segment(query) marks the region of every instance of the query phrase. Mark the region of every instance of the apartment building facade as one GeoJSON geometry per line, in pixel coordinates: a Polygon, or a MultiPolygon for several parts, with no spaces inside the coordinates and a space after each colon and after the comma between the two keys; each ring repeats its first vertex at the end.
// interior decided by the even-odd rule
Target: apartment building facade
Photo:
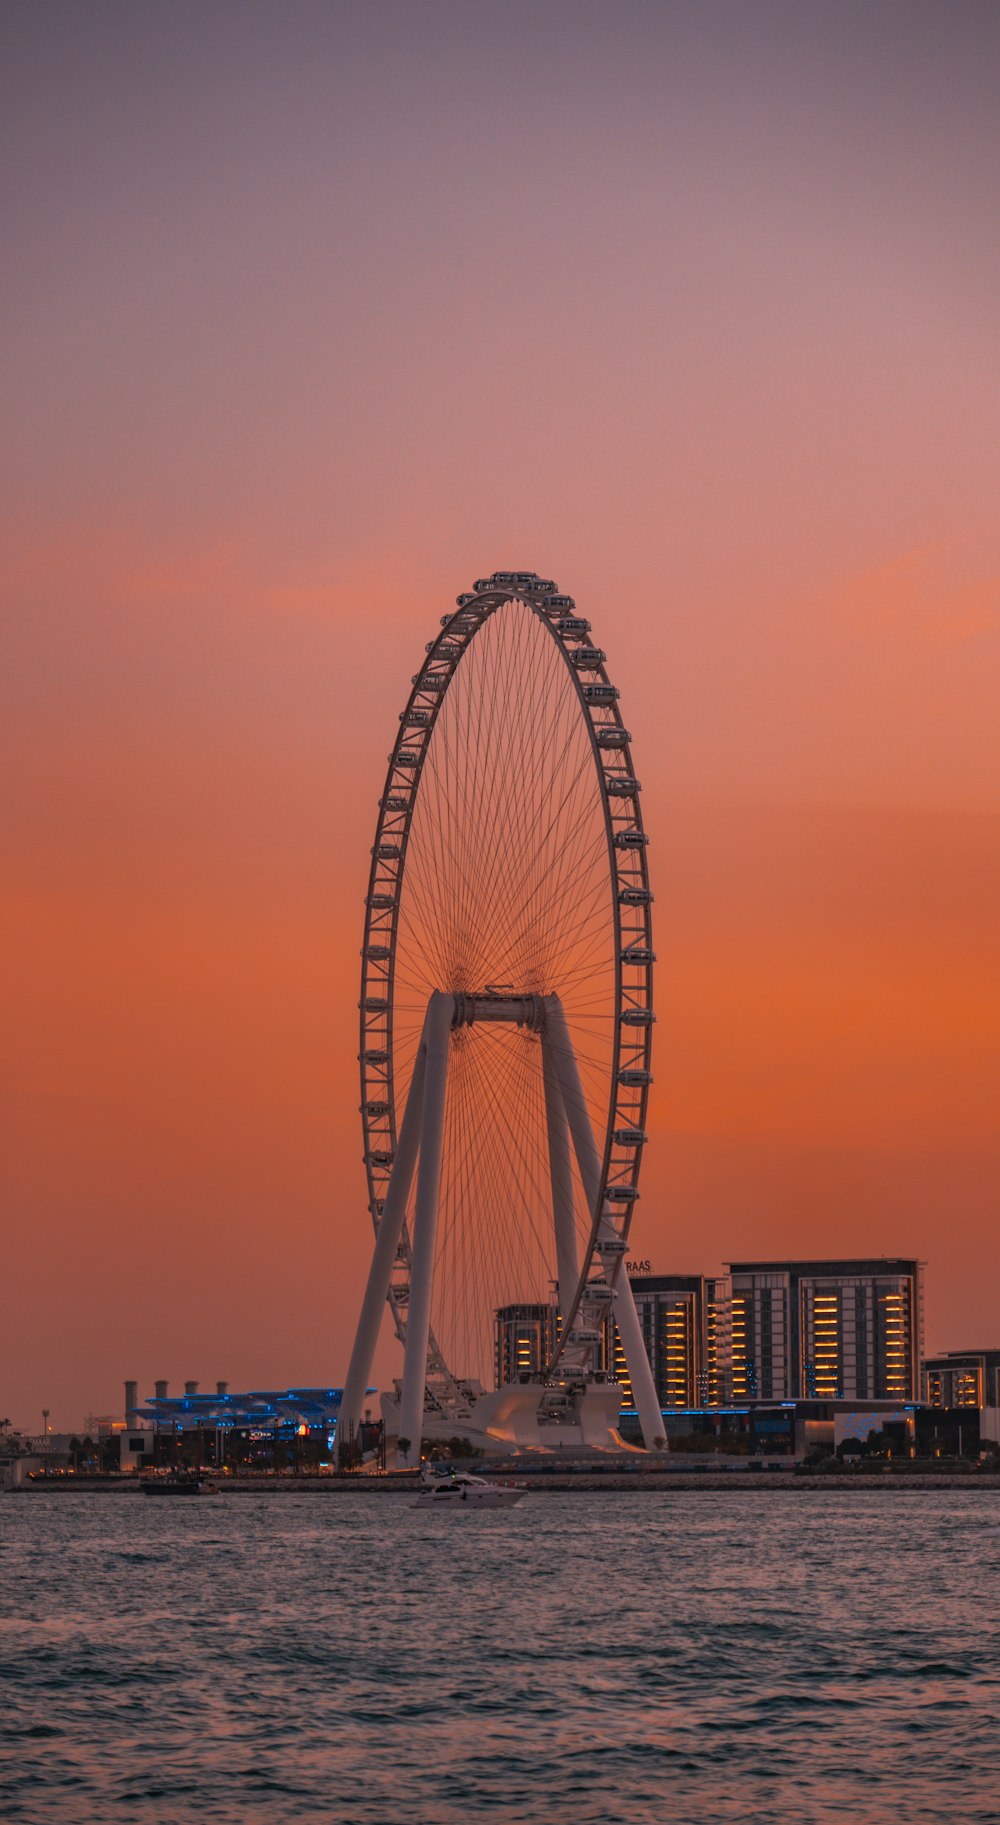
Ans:
{"type": "Polygon", "coordinates": [[[855,1258],[806,1261],[732,1262],[728,1269],[731,1322],[731,1384],[733,1400],[919,1400],[923,1349],[923,1287],[921,1263],[914,1258],[855,1258]]]}
{"type": "MultiPolygon", "coordinates": [[[[636,1273],[628,1276],[662,1409],[721,1408],[758,1401],[916,1402],[922,1398],[923,1316],[922,1264],[916,1258],[867,1258],[732,1262],[720,1276],[636,1273]]],[[[560,1319],[555,1304],[511,1304],[495,1312],[496,1385],[538,1374],[554,1348],[560,1319]]],[[[1000,1403],[1000,1352],[985,1352],[975,1358],[933,1359],[935,1393],[924,1396],[941,1405],[1000,1403]]],[[[618,1328],[611,1324],[600,1353],[600,1366],[613,1368],[627,1408],[634,1402],[618,1328]]]]}
{"type": "Polygon", "coordinates": [[[940,1408],[974,1407],[995,1409],[1000,1408],[1000,1350],[950,1351],[926,1358],[924,1366],[923,1383],[923,1399],[930,1406],[940,1408]]]}

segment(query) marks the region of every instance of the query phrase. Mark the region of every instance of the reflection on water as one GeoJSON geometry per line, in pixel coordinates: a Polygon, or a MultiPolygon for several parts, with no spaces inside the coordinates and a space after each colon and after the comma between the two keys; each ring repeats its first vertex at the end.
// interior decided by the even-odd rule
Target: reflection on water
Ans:
{"type": "Polygon", "coordinates": [[[869,1491],[530,1496],[518,1508],[450,1517],[416,1514],[395,1497],[223,1495],[189,1503],[147,1503],[131,1495],[27,1495],[0,1499],[0,1735],[4,1748],[3,1819],[75,1824],[216,1821],[221,1825],[352,1820],[368,1825],[455,1825],[469,1818],[624,1825],[748,1820],[798,1825],[1000,1821],[1000,1784],[994,1747],[1000,1714],[1000,1505],[990,1491],[869,1491]]]}

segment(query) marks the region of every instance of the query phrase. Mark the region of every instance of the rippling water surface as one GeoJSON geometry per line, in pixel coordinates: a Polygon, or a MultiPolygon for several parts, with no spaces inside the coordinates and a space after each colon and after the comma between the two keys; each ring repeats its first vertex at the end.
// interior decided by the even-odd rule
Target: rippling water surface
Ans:
{"type": "Polygon", "coordinates": [[[20,1821],[240,1822],[314,1820],[443,1825],[468,1819],[607,1822],[1000,1821],[999,1502],[991,1492],[843,1491],[528,1496],[516,1510],[427,1517],[393,1497],[231,1494],[185,1502],[101,1494],[0,1497],[0,1728],[4,1757],[2,1817],[20,1821]]]}

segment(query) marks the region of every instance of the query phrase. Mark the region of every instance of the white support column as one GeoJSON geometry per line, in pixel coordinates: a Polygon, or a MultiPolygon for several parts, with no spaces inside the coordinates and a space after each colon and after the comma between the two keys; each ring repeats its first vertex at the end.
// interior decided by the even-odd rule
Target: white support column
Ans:
{"type": "Polygon", "coordinates": [[[405,1209],[416,1162],[424,1098],[426,1052],[423,1034],[416,1058],[397,1142],[391,1177],[375,1241],[375,1246],[338,1416],[337,1433],[338,1447],[353,1436],[360,1422],[365,1392],[369,1384],[381,1323],[403,1225],[405,1209]]]}
{"type": "Polygon", "coordinates": [[[556,1069],[561,1095],[589,1206],[593,1213],[600,1184],[601,1162],[593,1132],[579,1070],[560,999],[555,993],[546,998],[546,1034],[552,1060],[556,1069]]]}
{"type": "Polygon", "coordinates": [[[541,1045],[546,1116],[560,1310],[565,1314],[569,1310],[579,1278],[579,1270],[569,1141],[564,1104],[560,1091],[557,1067],[553,1057],[550,1037],[546,1026],[543,1030],[541,1045]]]}
{"type": "Polygon", "coordinates": [[[613,1316],[620,1333],[633,1392],[647,1449],[663,1450],[666,1446],[665,1423],[660,1408],[637,1309],[628,1275],[622,1270],[616,1285],[613,1316]]]}
{"type": "Polygon", "coordinates": [[[418,1462],[423,1425],[432,1290],[450,1036],[455,997],[436,991],[430,999],[424,1029],[426,1063],[412,1254],[412,1262],[404,1362],[399,1436],[410,1440],[411,1461],[418,1462]]]}
{"type": "MultiPolygon", "coordinates": [[[[546,1025],[565,1110],[589,1207],[594,1213],[600,1189],[601,1163],[590,1119],[579,1070],[559,996],[554,994],[546,998],[546,1025]]],[[[626,1274],[622,1271],[615,1289],[615,1311],[646,1449],[662,1449],[665,1442],[665,1428],[632,1292],[626,1274]]],[[[606,1205],[600,1219],[608,1234],[616,1234],[606,1205]]]]}

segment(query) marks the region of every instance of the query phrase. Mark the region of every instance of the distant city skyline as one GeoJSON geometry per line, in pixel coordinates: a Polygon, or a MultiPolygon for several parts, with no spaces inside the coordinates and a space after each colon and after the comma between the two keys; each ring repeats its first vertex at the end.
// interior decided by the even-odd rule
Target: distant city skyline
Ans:
{"type": "MultiPolygon", "coordinates": [[[[740,1401],[929,1399],[936,1404],[1000,1404],[1000,1345],[968,1343],[948,1350],[928,1349],[924,1329],[926,1263],[915,1258],[865,1256],[779,1262],[760,1260],[726,1263],[715,1273],[659,1272],[647,1258],[627,1264],[658,1393],[664,1407],[712,1407],[740,1401]],[[742,1338],[735,1338],[735,1305],[742,1338]],[[886,1301],[900,1310],[879,1312],[886,1301]]],[[[495,1384],[537,1371],[558,1332],[558,1307],[528,1302],[494,1312],[495,1384]]],[[[150,1401],[208,1410],[232,1401],[229,1379],[216,1379],[214,1395],[199,1377],[169,1376],[121,1381],[115,1403],[100,1414],[101,1420],[145,1413],[150,1401]]],[[[614,1367],[627,1406],[631,1400],[628,1370],[616,1332],[610,1350],[603,1345],[602,1363],[614,1367]]],[[[288,1398],[331,1392],[324,1388],[289,1386],[288,1398]]],[[[50,1430],[77,1430],[88,1423],[84,1415],[50,1430]]],[[[31,1416],[18,1427],[26,1433],[41,1432],[31,1416]]],[[[277,1396],[267,1391],[251,1398],[273,1403],[277,1396]]],[[[374,1396],[392,1385],[367,1390],[375,1411],[374,1396]]]]}

